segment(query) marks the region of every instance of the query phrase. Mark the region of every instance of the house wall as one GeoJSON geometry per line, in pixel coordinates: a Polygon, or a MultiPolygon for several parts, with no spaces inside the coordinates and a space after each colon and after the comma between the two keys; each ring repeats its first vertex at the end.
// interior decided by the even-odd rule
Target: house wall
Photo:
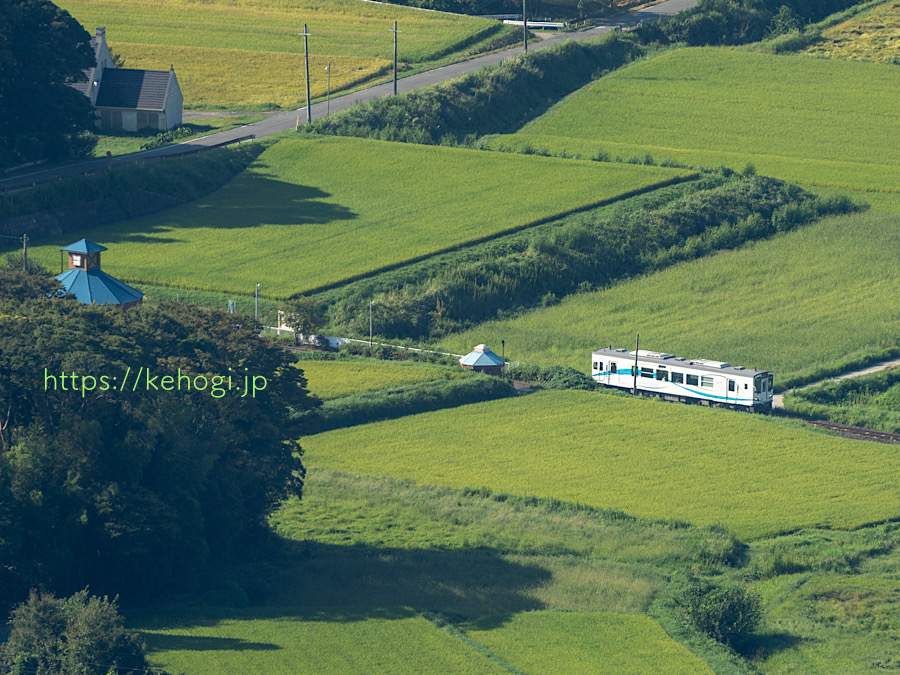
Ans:
{"type": "Polygon", "coordinates": [[[183,96],[178,83],[177,78],[173,71],[171,79],[171,86],[168,94],[164,118],[162,122],[161,130],[165,130],[172,129],[182,124],[183,96]]]}

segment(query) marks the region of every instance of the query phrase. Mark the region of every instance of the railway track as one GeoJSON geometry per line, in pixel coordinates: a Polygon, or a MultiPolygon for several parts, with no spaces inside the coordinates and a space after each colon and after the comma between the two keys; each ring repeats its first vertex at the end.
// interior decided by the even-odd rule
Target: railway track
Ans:
{"type": "Polygon", "coordinates": [[[900,434],[878,431],[859,427],[820,421],[809,421],[808,424],[833,431],[842,436],[855,439],[868,440],[884,443],[893,444],[900,444],[900,434]]]}

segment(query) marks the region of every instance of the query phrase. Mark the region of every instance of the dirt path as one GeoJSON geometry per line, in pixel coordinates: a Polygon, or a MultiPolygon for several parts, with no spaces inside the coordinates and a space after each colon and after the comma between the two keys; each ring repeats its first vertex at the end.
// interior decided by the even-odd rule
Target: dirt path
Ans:
{"type": "Polygon", "coordinates": [[[865,368],[846,373],[836,376],[827,378],[792,389],[783,392],[773,397],[773,407],[778,408],[783,408],[783,395],[799,389],[803,389],[821,384],[828,381],[845,379],[873,373],[893,367],[900,367],[900,359],[893,359],[877,363],[865,368]]]}

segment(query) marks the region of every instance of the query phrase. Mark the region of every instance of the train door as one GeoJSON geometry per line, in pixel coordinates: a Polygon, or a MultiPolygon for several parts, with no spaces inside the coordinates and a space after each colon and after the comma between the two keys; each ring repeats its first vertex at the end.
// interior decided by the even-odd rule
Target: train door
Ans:
{"type": "Polygon", "coordinates": [[[735,381],[729,378],[727,381],[726,393],[725,397],[727,402],[733,402],[733,399],[736,399],[737,395],[737,386],[735,381]]]}

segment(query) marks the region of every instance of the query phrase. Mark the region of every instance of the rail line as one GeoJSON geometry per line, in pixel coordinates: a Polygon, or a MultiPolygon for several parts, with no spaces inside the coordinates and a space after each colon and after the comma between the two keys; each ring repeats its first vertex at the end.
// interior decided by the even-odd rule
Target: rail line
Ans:
{"type": "Polygon", "coordinates": [[[811,425],[833,431],[842,436],[862,440],[867,440],[884,443],[893,444],[900,444],[900,434],[885,432],[864,428],[834,423],[818,421],[808,421],[807,423],[811,425]]]}

